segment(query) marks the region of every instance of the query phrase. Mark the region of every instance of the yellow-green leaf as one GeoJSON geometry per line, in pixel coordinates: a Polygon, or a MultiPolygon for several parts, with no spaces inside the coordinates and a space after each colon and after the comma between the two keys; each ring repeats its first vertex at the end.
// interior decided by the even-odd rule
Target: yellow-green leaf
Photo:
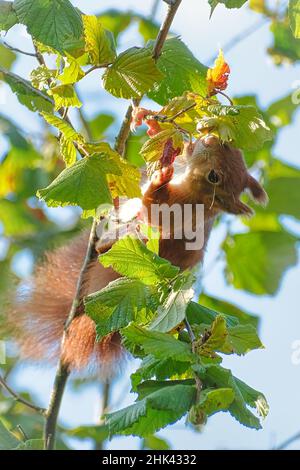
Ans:
{"type": "Polygon", "coordinates": [[[91,63],[95,65],[102,65],[112,63],[116,57],[116,54],[114,40],[113,36],[111,32],[103,28],[102,24],[100,19],[93,15],[83,15],[84,32],[85,38],[86,50],[89,55],[91,63]]]}

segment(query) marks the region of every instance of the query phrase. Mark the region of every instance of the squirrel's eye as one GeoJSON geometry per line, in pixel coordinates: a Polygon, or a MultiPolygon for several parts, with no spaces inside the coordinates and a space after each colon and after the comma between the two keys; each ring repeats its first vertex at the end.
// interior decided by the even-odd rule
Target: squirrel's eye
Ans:
{"type": "Polygon", "coordinates": [[[208,174],[207,177],[208,181],[213,184],[218,184],[220,179],[218,174],[215,170],[211,170],[208,174]]]}

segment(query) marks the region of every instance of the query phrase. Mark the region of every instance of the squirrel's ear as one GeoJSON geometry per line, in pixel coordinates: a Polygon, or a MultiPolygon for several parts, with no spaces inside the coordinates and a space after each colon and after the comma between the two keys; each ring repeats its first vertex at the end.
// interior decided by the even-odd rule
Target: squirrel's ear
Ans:
{"type": "Polygon", "coordinates": [[[250,175],[248,177],[246,188],[248,188],[253,197],[254,200],[259,204],[265,206],[268,202],[268,195],[258,181],[250,175]]]}

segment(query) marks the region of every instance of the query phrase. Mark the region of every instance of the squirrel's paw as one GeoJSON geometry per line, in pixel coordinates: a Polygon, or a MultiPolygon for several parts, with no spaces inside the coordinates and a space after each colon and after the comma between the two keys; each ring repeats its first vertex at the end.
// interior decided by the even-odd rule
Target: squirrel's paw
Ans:
{"type": "Polygon", "coordinates": [[[162,168],[154,172],[154,173],[151,180],[152,184],[153,184],[158,187],[162,186],[170,182],[172,178],[174,173],[174,168],[172,164],[171,166],[165,167],[162,168]]]}

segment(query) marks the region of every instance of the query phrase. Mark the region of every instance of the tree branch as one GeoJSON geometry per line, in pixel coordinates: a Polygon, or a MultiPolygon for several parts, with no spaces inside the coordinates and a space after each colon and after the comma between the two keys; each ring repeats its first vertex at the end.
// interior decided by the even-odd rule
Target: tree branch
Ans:
{"type": "MultiPolygon", "coordinates": [[[[57,420],[65,388],[70,372],[68,366],[60,358],[56,373],[52,392],[47,412],[44,435],[45,449],[48,450],[53,450],[55,445],[55,439],[57,420]]],[[[62,340],[62,350],[67,337],[69,327],[73,320],[79,313],[83,295],[83,287],[85,274],[88,270],[90,263],[96,254],[95,247],[97,239],[96,229],[98,220],[94,219],[91,230],[87,249],[85,257],[79,276],[77,283],[76,291],[70,311],[64,328],[64,332],[62,340]]]]}
{"type": "MultiPolygon", "coordinates": [[[[44,436],[45,449],[49,450],[53,450],[55,446],[55,438],[58,416],[62,399],[67,381],[70,373],[68,366],[64,364],[61,357],[58,364],[52,392],[47,414],[44,436]]],[[[62,349],[68,333],[68,329],[71,323],[78,313],[81,305],[83,292],[83,281],[93,255],[97,238],[96,233],[97,221],[94,219],[91,231],[85,259],[81,269],[77,284],[76,292],[68,318],[66,322],[62,342],[62,349]]],[[[173,5],[169,5],[166,19],[161,27],[156,40],[153,52],[153,57],[156,61],[161,52],[165,40],[176,12],[182,0],[176,0],[173,5]]],[[[116,140],[115,148],[122,156],[124,152],[127,140],[129,135],[132,110],[131,104],[127,110],[126,114],[116,140]]],[[[114,204],[117,206],[117,199],[114,204]]]]}
{"type": "MultiPolygon", "coordinates": [[[[160,28],[159,32],[154,45],[152,57],[153,57],[155,61],[158,59],[161,53],[163,46],[168,34],[173,20],[182,0],[176,0],[169,4],[166,17],[160,28]]],[[[124,156],[126,145],[130,132],[130,124],[132,115],[133,107],[132,105],[129,105],[121,126],[118,136],[116,138],[115,146],[115,150],[122,156],[124,156]]],[[[142,97],[134,100],[133,103],[135,107],[139,106],[141,101],[142,97]]]]}
{"type": "Polygon", "coordinates": [[[39,407],[28,401],[23,398],[11,389],[11,388],[6,382],[4,378],[0,375],[0,383],[3,388],[18,402],[35,411],[45,416],[46,415],[46,411],[43,407],[39,407]]]}
{"type": "Polygon", "coordinates": [[[4,46],[14,52],[17,52],[27,56],[35,57],[36,59],[36,53],[32,53],[24,51],[18,48],[12,46],[7,43],[7,42],[4,41],[2,42],[4,46]]]}
{"type": "Polygon", "coordinates": [[[293,435],[285,441],[283,442],[278,446],[273,449],[275,450],[281,450],[285,449],[291,444],[296,441],[300,439],[300,432],[297,432],[297,433],[293,435]]]}

